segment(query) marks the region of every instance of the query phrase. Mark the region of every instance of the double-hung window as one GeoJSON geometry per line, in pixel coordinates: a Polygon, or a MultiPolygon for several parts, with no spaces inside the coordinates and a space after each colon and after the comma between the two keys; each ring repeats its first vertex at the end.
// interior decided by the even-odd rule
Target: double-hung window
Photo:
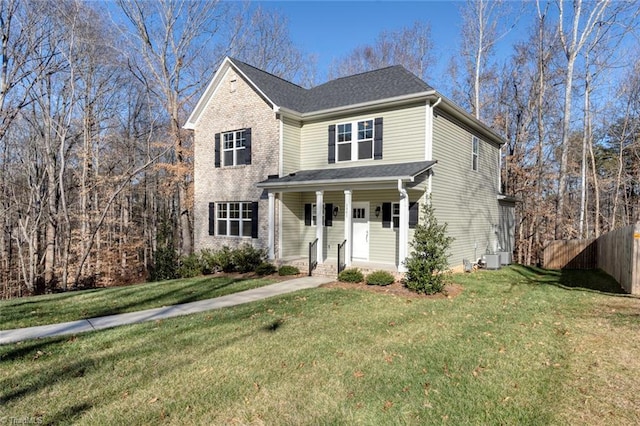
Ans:
{"type": "Polygon", "coordinates": [[[391,215],[392,221],[392,225],[393,229],[399,229],[400,211],[400,203],[392,203],[391,215]]]}
{"type": "Polygon", "coordinates": [[[337,161],[344,161],[373,159],[374,131],[374,120],[371,119],[347,123],[338,124],[336,130],[336,139],[337,161]],[[355,133],[352,129],[356,129],[355,133]]]}
{"type": "Polygon", "coordinates": [[[479,160],[479,139],[473,135],[472,140],[472,168],[473,172],[478,170],[479,160]]]}
{"type": "Polygon", "coordinates": [[[238,131],[228,132],[222,134],[223,140],[223,145],[222,149],[223,153],[223,166],[232,166],[245,164],[245,155],[246,135],[244,130],[240,130],[238,131]]]}
{"type": "Polygon", "coordinates": [[[217,231],[217,235],[222,236],[252,237],[252,202],[224,202],[222,203],[217,203],[217,216],[216,221],[217,231]]]}

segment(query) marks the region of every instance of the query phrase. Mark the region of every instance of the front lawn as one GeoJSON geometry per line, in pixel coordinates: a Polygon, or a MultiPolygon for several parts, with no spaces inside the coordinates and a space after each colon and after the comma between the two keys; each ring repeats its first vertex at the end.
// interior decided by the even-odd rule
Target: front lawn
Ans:
{"type": "Polygon", "coordinates": [[[0,420],[28,418],[51,424],[307,424],[640,424],[640,385],[636,379],[640,373],[640,299],[570,288],[569,282],[582,281],[586,278],[516,266],[500,270],[453,276],[465,288],[457,298],[408,298],[341,288],[318,288],[211,312],[68,337],[0,346],[0,420]]]}
{"type": "Polygon", "coordinates": [[[95,317],[143,310],[213,298],[270,284],[276,281],[266,278],[257,279],[228,276],[206,276],[201,277],[140,284],[122,287],[102,288],[14,299],[0,302],[0,330],[26,327],[64,322],[95,317]]]}

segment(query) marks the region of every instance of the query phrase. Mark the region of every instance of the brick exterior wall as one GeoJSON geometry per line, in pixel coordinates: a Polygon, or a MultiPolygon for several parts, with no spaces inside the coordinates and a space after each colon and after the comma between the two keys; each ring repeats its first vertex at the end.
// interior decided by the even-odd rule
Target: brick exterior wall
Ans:
{"type": "Polygon", "coordinates": [[[266,179],[269,175],[278,174],[279,166],[279,121],[270,105],[255,92],[233,69],[229,68],[195,126],[194,135],[194,247],[196,251],[204,249],[218,249],[225,245],[233,248],[246,242],[260,248],[268,248],[268,199],[261,189],[256,188],[255,184],[266,179]],[[258,238],[209,236],[209,217],[208,206],[210,202],[234,202],[236,201],[259,201],[259,215],[258,238]],[[251,128],[252,134],[251,164],[247,165],[215,167],[215,133],[251,128]]]}

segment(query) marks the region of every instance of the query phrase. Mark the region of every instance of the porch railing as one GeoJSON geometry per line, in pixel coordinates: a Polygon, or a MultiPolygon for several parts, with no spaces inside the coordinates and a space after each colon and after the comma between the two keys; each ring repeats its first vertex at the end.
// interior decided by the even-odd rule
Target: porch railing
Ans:
{"type": "Polygon", "coordinates": [[[311,276],[313,271],[316,267],[318,262],[317,261],[317,246],[318,240],[317,237],[314,241],[309,243],[309,261],[308,263],[309,267],[309,271],[308,275],[311,276]]]}
{"type": "Polygon", "coordinates": [[[337,266],[338,274],[343,271],[346,267],[346,263],[345,248],[347,240],[346,239],[340,244],[338,244],[337,255],[337,266]]]}

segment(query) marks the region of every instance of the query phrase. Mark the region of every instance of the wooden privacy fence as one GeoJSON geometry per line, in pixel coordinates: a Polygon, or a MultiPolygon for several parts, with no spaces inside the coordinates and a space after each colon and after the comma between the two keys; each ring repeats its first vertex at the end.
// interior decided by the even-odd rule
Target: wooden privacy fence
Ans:
{"type": "Polygon", "coordinates": [[[640,223],[606,233],[597,239],[583,240],[561,240],[548,242],[545,246],[543,253],[544,267],[550,269],[602,269],[618,281],[624,290],[631,294],[640,295],[640,223]]]}
{"type": "Polygon", "coordinates": [[[545,247],[543,253],[543,263],[545,268],[550,269],[597,269],[597,241],[594,239],[586,240],[559,240],[548,242],[545,247]]]}

